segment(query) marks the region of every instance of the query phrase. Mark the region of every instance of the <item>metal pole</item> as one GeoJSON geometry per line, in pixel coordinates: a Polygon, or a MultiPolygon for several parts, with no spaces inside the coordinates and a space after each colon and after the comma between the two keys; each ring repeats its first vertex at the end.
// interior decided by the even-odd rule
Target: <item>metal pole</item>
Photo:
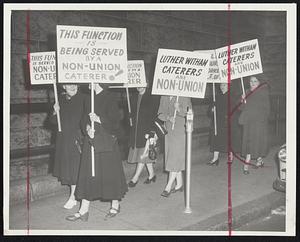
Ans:
{"type": "Polygon", "coordinates": [[[191,165],[191,154],[192,142],[193,122],[193,112],[191,108],[190,108],[187,113],[186,119],[186,123],[187,141],[187,145],[186,150],[187,154],[186,159],[186,197],[186,201],[184,213],[192,213],[192,211],[190,207],[190,185],[191,165]]]}

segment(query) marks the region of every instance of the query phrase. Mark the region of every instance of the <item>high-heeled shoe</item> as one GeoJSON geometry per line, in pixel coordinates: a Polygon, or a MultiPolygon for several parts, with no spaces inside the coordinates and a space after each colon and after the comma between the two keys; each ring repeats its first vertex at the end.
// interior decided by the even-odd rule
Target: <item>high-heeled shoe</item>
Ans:
{"type": "Polygon", "coordinates": [[[257,168],[265,166],[264,165],[264,163],[261,157],[260,156],[257,160],[255,167],[257,168]]]}
{"type": "Polygon", "coordinates": [[[105,215],[105,219],[110,218],[114,218],[112,217],[118,216],[116,215],[120,213],[120,204],[118,208],[118,209],[111,207],[108,213],[105,215]]]}
{"type": "Polygon", "coordinates": [[[66,209],[72,209],[75,205],[76,207],[77,201],[76,200],[69,199],[65,204],[63,207],[66,209]]]}
{"type": "Polygon", "coordinates": [[[156,175],[154,175],[151,179],[147,178],[144,182],[144,184],[150,184],[152,181],[154,183],[156,180],[156,175]]]}
{"type": "Polygon", "coordinates": [[[182,192],[183,192],[184,188],[183,190],[183,184],[181,187],[176,189],[175,187],[171,189],[171,193],[182,192]]]}
{"type": "Polygon", "coordinates": [[[244,165],[243,169],[243,173],[244,175],[248,175],[250,172],[249,173],[249,168],[247,166],[247,169],[244,165]]]}
{"type": "Polygon", "coordinates": [[[171,193],[171,189],[169,192],[165,190],[161,193],[161,196],[165,197],[169,197],[171,193]]]}
{"type": "Polygon", "coordinates": [[[139,181],[135,182],[131,181],[128,183],[129,188],[130,186],[131,188],[136,186],[138,182],[139,181]]]}
{"type": "Polygon", "coordinates": [[[66,220],[74,222],[74,221],[81,220],[85,222],[89,221],[88,220],[89,214],[89,212],[83,213],[85,214],[81,214],[78,212],[73,215],[70,215],[66,217],[66,220]]]}
{"type": "Polygon", "coordinates": [[[212,160],[206,163],[207,165],[211,166],[215,165],[218,166],[219,162],[219,157],[218,159],[214,161],[215,160],[212,160]]]}

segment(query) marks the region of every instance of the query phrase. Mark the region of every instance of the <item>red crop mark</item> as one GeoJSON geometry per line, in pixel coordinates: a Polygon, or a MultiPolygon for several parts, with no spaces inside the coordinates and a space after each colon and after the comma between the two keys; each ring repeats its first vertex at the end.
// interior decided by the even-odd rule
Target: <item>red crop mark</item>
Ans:
{"type": "Polygon", "coordinates": [[[228,134],[227,143],[228,171],[228,235],[231,236],[232,232],[232,209],[231,188],[231,163],[232,159],[230,155],[231,151],[231,121],[230,123],[231,116],[230,109],[231,105],[230,100],[230,88],[231,76],[230,69],[231,71],[230,60],[230,55],[231,35],[231,17],[230,4],[228,4],[228,56],[227,67],[228,87],[228,93],[227,97],[228,107],[227,112],[228,134]]]}
{"type": "MultiPolygon", "coordinates": [[[[29,164],[30,158],[30,111],[31,95],[30,84],[30,80],[28,80],[28,85],[26,85],[28,89],[27,94],[27,173],[26,182],[27,180],[26,187],[26,196],[27,216],[27,233],[29,236],[30,224],[29,216],[30,206],[30,168],[29,164]]],[[[28,10],[26,17],[26,35],[27,55],[27,61],[29,73],[29,78],[30,76],[30,14],[28,10]]]]}

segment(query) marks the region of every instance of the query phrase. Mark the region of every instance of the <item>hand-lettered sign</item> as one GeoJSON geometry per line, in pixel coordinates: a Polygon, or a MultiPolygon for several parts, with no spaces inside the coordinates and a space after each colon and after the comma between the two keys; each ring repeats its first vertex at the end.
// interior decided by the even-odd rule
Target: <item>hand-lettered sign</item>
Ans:
{"type": "Polygon", "coordinates": [[[54,51],[52,52],[40,52],[30,53],[30,76],[31,84],[52,84],[56,82],[56,62],[55,53],[54,51]]]}
{"type": "Polygon", "coordinates": [[[209,65],[210,57],[210,53],[200,53],[188,51],[165,49],[159,49],[156,64],[154,78],[153,83],[152,94],[159,95],[164,95],[181,96],[197,98],[204,98],[206,86],[206,82],[209,65]]]}
{"type": "Polygon", "coordinates": [[[131,60],[129,61],[128,62],[128,83],[123,85],[126,87],[146,87],[147,85],[145,74],[144,60],[131,60]]]}
{"type": "Polygon", "coordinates": [[[146,77],[145,76],[145,72],[144,61],[142,60],[129,60],[127,63],[127,73],[128,77],[127,80],[128,82],[123,84],[122,86],[110,86],[110,88],[132,88],[143,87],[147,87],[146,77]]]}
{"type": "Polygon", "coordinates": [[[208,72],[207,79],[207,83],[216,83],[227,82],[227,80],[223,79],[223,81],[220,77],[219,69],[215,50],[195,50],[195,52],[200,53],[209,53],[210,55],[210,59],[208,72]]]}
{"type": "MultiPolygon", "coordinates": [[[[232,45],[230,45],[230,70],[231,80],[247,76],[258,74],[263,72],[258,43],[258,39],[253,39],[255,40],[251,40],[232,45]]],[[[221,80],[225,81],[228,77],[227,78],[228,72],[228,46],[216,49],[216,52],[221,80]]]]}
{"type": "Polygon", "coordinates": [[[71,26],[57,25],[57,34],[58,82],[67,83],[89,83],[93,82],[102,83],[123,83],[127,82],[127,47],[126,28],[89,27],[81,26],[71,26]]]}

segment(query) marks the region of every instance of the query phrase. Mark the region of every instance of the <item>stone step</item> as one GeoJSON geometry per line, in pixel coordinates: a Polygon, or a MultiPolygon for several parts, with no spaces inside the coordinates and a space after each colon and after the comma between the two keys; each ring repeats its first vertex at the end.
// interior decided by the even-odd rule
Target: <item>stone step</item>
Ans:
{"type": "Polygon", "coordinates": [[[10,180],[12,181],[16,180],[25,179],[27,176],[27,172],[29,172],[30,177],[36,177],[46,175],[49,173],[49,168],[50,170],[51,165],[49,165],[50,161],[50,155],[46,154],[48,155],[43,155],[39,156],[31,157],[29,161],[28,162],[26,157],[11,160],[10,165],[10,180]],[[29,171],[28,169],[29,166],[29,171]]]}

